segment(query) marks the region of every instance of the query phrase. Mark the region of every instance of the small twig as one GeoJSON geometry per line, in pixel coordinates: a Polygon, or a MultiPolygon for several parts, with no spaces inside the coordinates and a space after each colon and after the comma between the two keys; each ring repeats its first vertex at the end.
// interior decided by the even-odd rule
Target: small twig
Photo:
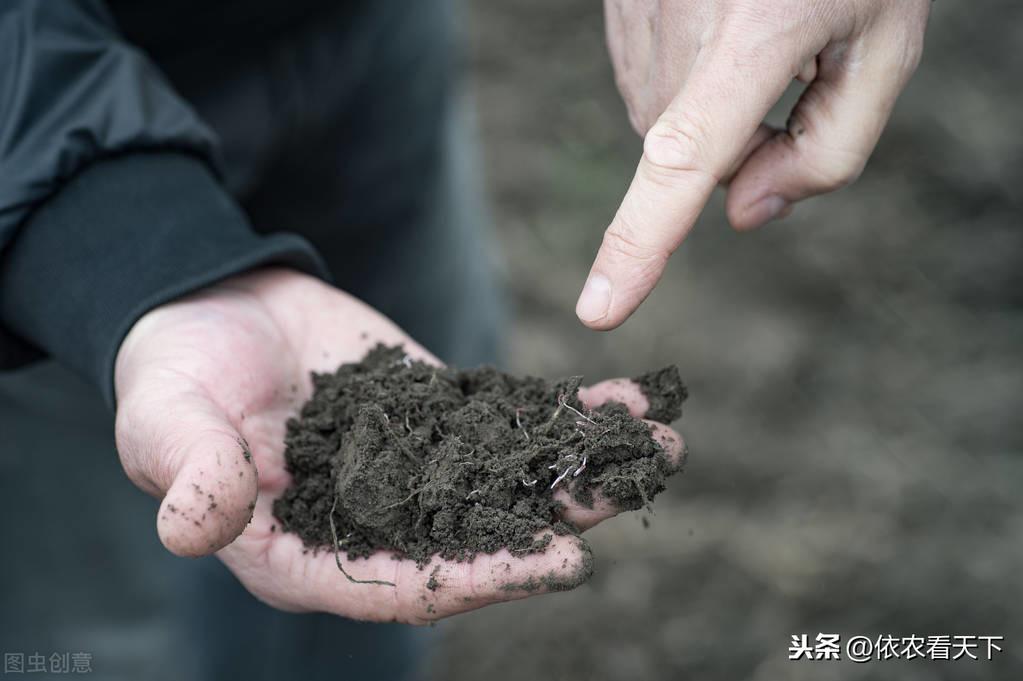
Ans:
{"type": "Polygon", "coordinates": [[[535,486],[538,481],[539,480],[535,479],[530,482],[526,482],[525,479],[522,479],[522,484],[527,487],[531,487],[535,486]]]}
{"type": "Polygon", "coordinates": [[[465,499],[468,500],[475,495],[481,493],[481,489],[474,489],[467,495],[465,499]]]}
{"type": "Polygon", "coordinates": [[[585,454],[581,464],[573,474],[573,477],[577,477],[586,467],[588,458],[585,454]]]}
{"type": "Polygon", "coordinates": [[[338,539],[336,528],[333,516],[338,500],[338,496],[336,491],[333,502],[329,515],[329,522],[333,539],[334,547],[334,553],[336,564],[339,570],[350,582],[362,584],[374,584],[395,587],[394,583],[383,580],[363,580],[355,578],[346,571],[342,564],[340,556],[340,550],[341,544],[338,539]]]}

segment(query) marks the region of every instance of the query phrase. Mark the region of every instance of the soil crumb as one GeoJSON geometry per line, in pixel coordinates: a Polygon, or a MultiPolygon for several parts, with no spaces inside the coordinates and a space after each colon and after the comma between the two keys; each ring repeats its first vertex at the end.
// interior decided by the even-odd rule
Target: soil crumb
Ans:
{"type": "MultiPolygon", "coordinates": [[[[440,368],[409,358],[400,347],[375,346],[362,361],[342,365],[333,373],[313,374],[314,395],[287,424],[285,459],[293,483],[274,504],[274,513],[285,531],[296,533],[309,549],[335,548],[330,519],[331,508],[340,546],[353,559],[384,548],[425,565],[434,554],[457,561],[507,548],[514,556],[543,551],[554,532],[564,534],[576,531],[559,519],[560,504],[553,495],[565,488],[578,503],[591,505],[595,488],[625,510],[648,506],[673,470],[646,423],[630,416],[623,405],[612,402],[590,411],[577,400],[581,377],[552,381],[531,377],[516,377],[486,366],[472,369],[440,368]]],[[[650,401],[652,417],[666,422],[678,417],[686,391],[674,366],[636,378],[650,401]]]]}
{"type": "Polygon", "coordinates": [[[688,398],[688,391],[681,378],[677,367],[673,365],[657,371],[653,371],[634,378],[649,401],[649,407],[646,418],[664,423],[669,424],[681,417],[682,413],[681,405],[688,398]]]}

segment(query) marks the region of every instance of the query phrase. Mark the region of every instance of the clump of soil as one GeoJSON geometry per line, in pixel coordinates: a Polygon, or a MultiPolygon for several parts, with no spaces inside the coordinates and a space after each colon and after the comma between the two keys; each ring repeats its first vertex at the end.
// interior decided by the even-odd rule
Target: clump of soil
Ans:
{"type": "MultiPolygon", "coordinates": [[[[567,488],[576,501],[589,506],[596,488],[623,509],[639,509],[665,488],[665,478],[674,471],[646,423],[630,416],[623,405],[612,402],[590,412],[578,400],[579,377],[552,382],[532,377],[515,377],[487,366],[473,369],[439,368],[407,357],[401,347],[376,346],[361,362],[344,364],[333,373],[313,374],[314,394],[287,426],[285,460],[294,481],[273,507],[285,530],[298,534],[309,548],[337,548],[336,539],[351,558],[366,556],[378,549],[389,549],[424,564],[434,555],[460,560],[506,548],[516,555],[542,551],[550,540],[534,538],[544,529],[567,534],[575,530],[559,519],[555,492],[567,488]]],[[[655,417],[668,420],[678,416],[687,393],[674,366],[636,379],[647,394],[655,417]]]]}

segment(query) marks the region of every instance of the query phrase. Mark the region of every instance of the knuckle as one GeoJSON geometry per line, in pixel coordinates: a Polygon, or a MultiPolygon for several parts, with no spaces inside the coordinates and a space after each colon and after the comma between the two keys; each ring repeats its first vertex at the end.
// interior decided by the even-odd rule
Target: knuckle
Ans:
{"type": "Polygon", "coordinates": [[[675,172],[706,172],[706,164],[705,141],[707,137],[707,127],[698,116],[691,113],[665,112],[657,120],[646,134],[644,141],[644,156],[653,167],[663,170],[675,172]]]}
{"type": "Polygon", "coordinates": [[[813,120],[796,112],[788,123],[788,139],[793,148],[798,152],[815,189],[822,192],[834,191],[850,185],[860,177],[866,165],[866,154],[858,150],[829,145],[822,141],[820,132],[814,125],[813,120]]]}
{"type": "Polygon", "coordinates": [[[865,162],[858,153],[834,149],[822,149],[808,165],[819,187],[825,191],[834,191],[848,186],[857,180],[865,167],[865,162]]]}
{"type": "Polygon", "coordinates": [[[605,232],[602,243],[602,250],[624,260],[652,260],[668,257],[660,249],[646,244],[642,235],[632,227],[628,221],[619,216],[605,232]]]}

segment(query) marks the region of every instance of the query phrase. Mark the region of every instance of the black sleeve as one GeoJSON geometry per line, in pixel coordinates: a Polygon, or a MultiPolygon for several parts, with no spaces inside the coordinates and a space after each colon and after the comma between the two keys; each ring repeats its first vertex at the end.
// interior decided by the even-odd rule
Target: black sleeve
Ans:
{"type": "Polygon", "coordinates": [[[113,402],[112,372],[118,346],[134,321],[152,307],[231,275],[263,264],[282,264],[322,276],[326,270],[309,244],[295,235],[257,236],[216,176],[215,137],[140,52],[121,39],[101,0],[3,0],[0,4],[0,369],[13,367],[47,353],[88,377],[113,402]]]}

